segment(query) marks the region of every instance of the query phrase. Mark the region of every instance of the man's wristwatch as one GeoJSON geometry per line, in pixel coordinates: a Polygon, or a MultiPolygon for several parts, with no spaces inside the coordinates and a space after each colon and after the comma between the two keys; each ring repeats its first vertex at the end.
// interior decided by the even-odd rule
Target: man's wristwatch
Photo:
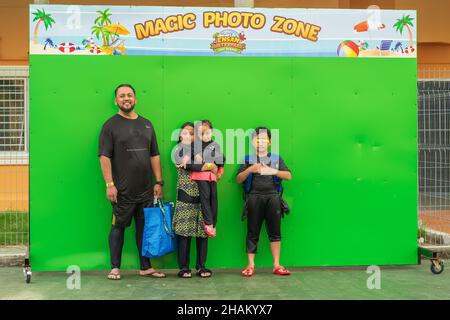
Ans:
{"type": "Polygon", "coordinates": [[[108,188],[114,186],[114,182],[109,182],[107,183],[106,184],[107,189],[108,188]]]}
{"type": "Polygon", "coordinates": [[[161,186],[161,188],[164,184],[164,181],[162,180],[160,181],[156,181],[155,184],[157,184],[161,186]]]}

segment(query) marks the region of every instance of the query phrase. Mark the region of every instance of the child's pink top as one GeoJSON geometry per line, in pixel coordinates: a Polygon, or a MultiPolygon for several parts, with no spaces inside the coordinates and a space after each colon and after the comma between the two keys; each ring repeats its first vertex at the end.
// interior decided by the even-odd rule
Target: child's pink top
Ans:
{"type": "MultiPolygon", "coordinates": [[[[191,180],[202,181],[209,181],[209,182],[213,181],[217,181],[217,178],[215,174],[210,171],[203,171],[199,172],[196,171],[192,172],[191,173],[190,178],[191,180]]],[[[223,174],[224,170],[223,167],[219,167],[218,170],[218,174],[223,174]]]]}

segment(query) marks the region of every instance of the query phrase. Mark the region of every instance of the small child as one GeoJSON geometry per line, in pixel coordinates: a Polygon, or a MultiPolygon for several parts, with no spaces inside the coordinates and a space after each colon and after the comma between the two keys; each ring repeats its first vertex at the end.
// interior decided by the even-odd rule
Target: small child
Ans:
{"type": "Polygon", "coordinates": [[[191,180],[197,181],[200,194],[200,199],[204,222],[204,229],[206,234],[213,239],[216,235],[216,231],[215,227],[217,223],[218,200],[217,193],[217,182],[223,174],[224,170],[223,168],[225,160],[220,148],[219,144],[212,140],[212,132],[213,128],[212,123],[208,120],[204,120],[196,127],[196,141],[194,141],[193,154],[194,163],[187,168],[192,171],[191,176],[191,180]]]}
{"type": "Polygon", "coordinates": [[[246,277],[250,277],[254,275],[255,258],[259,236],[263,221],[265,220],[270,243],[274,266],[273,273],[279,275],[290,275],[290,272],[284,267],[280,265],[281,218],[283,213],[281,203],[281,197],[278,192],[280,186],[281,180],[291,180],[291,174],[288,168],[280,156],[269,153],[268,149],[271,143],[271,133],[269,129],[265,127],[257,127],[252,135],[252,144],[256,151],[256,155],[252,157],[246,155],[246,161],[240,166],[236,181],[239,183],[245,183],[246,190],[246,201],[244,210],[247,211],[247,234],[246,247],[248,262],[248,266],[242,271],[242,275],[246,277]]]}

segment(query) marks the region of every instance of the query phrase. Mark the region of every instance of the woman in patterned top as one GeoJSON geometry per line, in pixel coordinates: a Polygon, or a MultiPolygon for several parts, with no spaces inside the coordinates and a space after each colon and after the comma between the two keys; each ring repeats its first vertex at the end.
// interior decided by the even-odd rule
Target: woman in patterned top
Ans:
{"type": "Polygon", "coordinates": [[[173,227],[174,233],[178,235],[178,259],[179,269],[178,276],[182,278],[191,278],[192,276],[189,264],[191,237],[196,238],[197,258],[196,265],[197,275],[203,278],[210,277],[212,273],[211,270],[205,268],[207,253],[208,238],[203,228],[204,224],[200,201],[199,190],[196,181],[191,181],[190,176],[190,171],[186,170],[186,164],[191,162],[194,134],[194,123],[187,122],[181,126],[179,137],[179,142],[174,151],[173,158],[177,168],[177,198],[175,211],[173,221],[173,227]]]}

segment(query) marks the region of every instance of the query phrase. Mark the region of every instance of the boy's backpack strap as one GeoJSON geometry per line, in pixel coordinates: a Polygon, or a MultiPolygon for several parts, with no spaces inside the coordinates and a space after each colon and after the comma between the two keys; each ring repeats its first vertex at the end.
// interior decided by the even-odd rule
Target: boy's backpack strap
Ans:
{"type": "MultiPolygon", "coordinates": [[[[272,175],[273,179],[276,190],[281,196],[283,192],[282,181],[278,176],[272,175]]],[[[278,164],[281,158],[280,157],[278,154],[271,153],[270,155],[271,163],[271,167],[277,169],[278,169],[278,164]]]]}
{"type": "MultiPolygon", "coordinates": [[[[247,177],[245,183],[244,188],[245,194],[248,194],[250,192],[252,183],[253,175],[251,172],[247,177]]],[[[254,157],[247,155],[245,157],[245,164],[249,164],[252,160],[253,158],[254,157]]]]}

